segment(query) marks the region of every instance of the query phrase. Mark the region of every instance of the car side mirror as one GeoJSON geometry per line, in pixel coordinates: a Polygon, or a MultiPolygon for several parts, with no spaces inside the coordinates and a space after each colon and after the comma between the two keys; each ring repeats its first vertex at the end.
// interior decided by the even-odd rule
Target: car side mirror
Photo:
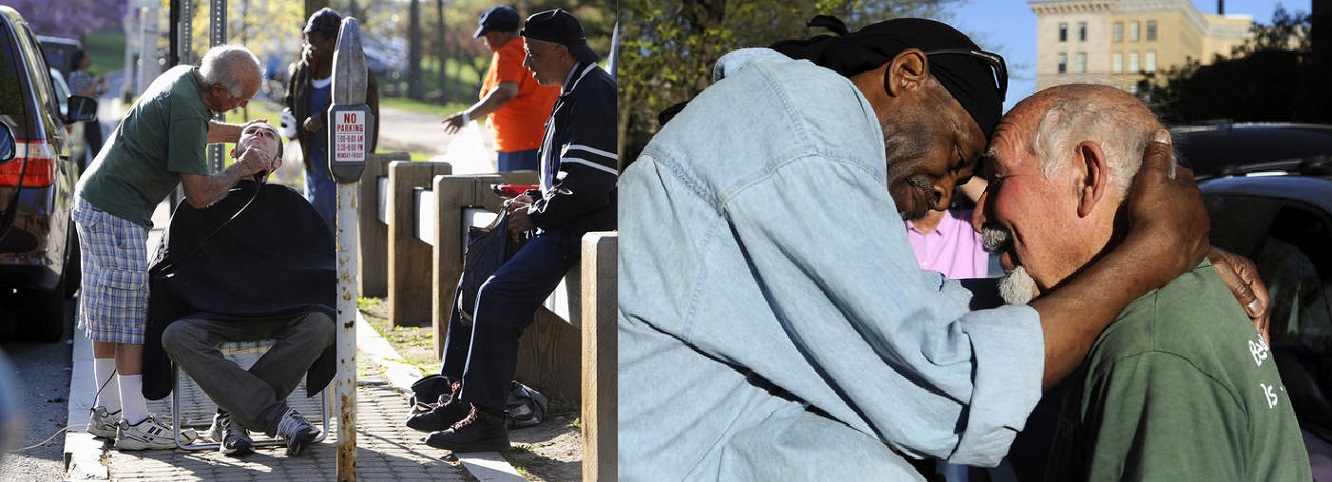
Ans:
{"type": "Polygon", "coordinates": [[[93,98],[71,95],[68,100],[67,114],[67,123],[89,121],[96,119],[98,108],[98,102],[93,98]]]}
{"type": "Polygon", "coordinates": [[[6,124],[0,124],[0,163],[8,162],[14,158],[16,154],[15,140],[10,127],[6,124]]]}

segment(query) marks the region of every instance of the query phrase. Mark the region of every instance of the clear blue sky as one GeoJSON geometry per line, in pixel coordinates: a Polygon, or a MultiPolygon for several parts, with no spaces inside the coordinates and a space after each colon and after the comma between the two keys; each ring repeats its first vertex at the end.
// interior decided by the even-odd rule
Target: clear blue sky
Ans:
{"type": "MultiPolygon", "coordinates": [[[[1010,70],[1010,83],[1005,110],[1034,92],[1035,82],[1034,68],[1036,51],[1036,18],[1025,0],[967,0],[954,5],[950,23],[960,30],[973,36],[980,45],[1004,56],[1010,70]]],[[[1277,4],[1282,4],[1287,11],[1311,11],[1311,0],[1225,0],[1226,14],[1248,14],[1258,23],[1269,23],[1277,4]]],[[[1216,13],[1217,0],[1192,0],[1194,5],[1204,13],[1216,13]]]]}

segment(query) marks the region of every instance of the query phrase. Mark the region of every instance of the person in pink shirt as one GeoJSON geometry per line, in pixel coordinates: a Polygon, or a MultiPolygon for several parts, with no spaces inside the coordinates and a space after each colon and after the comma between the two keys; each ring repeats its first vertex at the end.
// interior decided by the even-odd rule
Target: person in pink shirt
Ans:
{"type": "Polygon", "coordinates": [[[970,223],[972,211],[935,211],[931,210],[922,219],[905,221],[907,229],[907,235],[919,264],[922,269],[940,272],[950,279],[987,278],[988,274],[989,254],[984,251],[981,235],[973,229],[970,223]]]}
{"type": "MultiPolygon", "coordinates": [[[[909,241],[921,269],[939,272],[949,279],[987,278],[991,255],[984,250],[981,235],[971,226],[972,210],[951,210],[945,211],[929,211],[921,219],[905,221],[909,241]]],[[[974,201],[984,190],[987,184],[984,179],[975,177],[957,189],[974,201]]]]}

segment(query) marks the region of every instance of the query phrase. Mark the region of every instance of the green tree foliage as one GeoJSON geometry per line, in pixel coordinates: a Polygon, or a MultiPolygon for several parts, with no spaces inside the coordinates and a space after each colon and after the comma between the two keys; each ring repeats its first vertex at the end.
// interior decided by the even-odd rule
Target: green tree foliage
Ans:
{"type": "MultiPolygon", "coordinates": [[[[227,5],[227,19],[226,34],[230,42],[243,44],[263,59],[267,56],[294,49],[300,38],[300,30],[304,23],[303,5],[299,2],[250,0],[230,0],[227,5]]],[[[192,41],[190,47],[193,61],[197,63],[210,46],[210,0],[188,0],[191,12],[192,41]]],[[[164,49],[169,45],[166,36],[168,27],[164,22],[161,27],[162,38],[158,44],[164,49]]],[[[162,0],[161,12],[165,23],[170,6],[170,0],[162,0]]],[[[295,60],[295,54],[291,53],[291,60],[295,60]]]]}
{"type": "Polygon", "coordinates": [[[684,0],[668,2],[648,0],[620,1],[621,31],[619,90],[619,155],[622,167],[635,158],[658,128],[657,113],[673,105],[691,98],[711,83],[711,70],[720,56],[736,48],[769,45],[777,41],[828,33],[822,29],[809,29],[804,24],[816,14],[834,15],[844,20],[853,31],[869,23],[904,16],[939,18],[950,0],[684,0]]]}
{"type": "Polygon", "coordinates": [[[1253,36],[1228,59],[1218,57],[1208,66],[1193,59],[1185,65],[1165,71],[1166,85],[1153,91],[1149,82],[1140,83],[1140,92],[1168,123],[1193,123],[1217,120],[1326,122],[1332,119],[1332,112],[1327,111],[1326,80],[1326,66],[1317,66],[1312,55],[1310,31],[1311,21],[1309,14],[1302,12],[1290,13],[1278,5],[1269,24],[1254,24],[1251,30],[1253,36]]]}
{"type": "MultiPolygon", "coordinates": [[[[560,7],[573,14],[583,26],[590,46],[604,58],[608,53],[615,19],[614,2],[575,2],[555,0],[520,0],[510,1],[488,0],[422,0],[419,21],[421,22],[419,40],[421,48],[422,71],[434,71],[442,80],[435,82],[441,86],[433,92],[425,92],[425,98],[445,102],[453,101],[468,103],[475,101],[480,82],[464,84],[458,79],[465,77],[459,72],[464,69],[484,73],[491,59],[491,53],[480,40],[472,37],[481,13],[492,6],[504,4],[514,8],[523,18],[534,13],[560,7]]],[[[366,12],[372,18],[376,14],[395,17],[395,37],[410,40],[410,18],[406,2],[394,0],[357,0],[367,5],[366,12]]]]}

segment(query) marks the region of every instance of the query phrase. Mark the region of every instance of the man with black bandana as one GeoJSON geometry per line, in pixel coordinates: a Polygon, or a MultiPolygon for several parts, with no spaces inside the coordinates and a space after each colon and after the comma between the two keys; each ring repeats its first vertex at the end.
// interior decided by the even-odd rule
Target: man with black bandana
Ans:
{"type": "Polygon", "coordinates": [[[921,19],[894,19],[850,33],[834,18],[815,19],[842,34],[776,44],[773,49],[740,49],[719,59],[714,83],[674,116],[623,174],[618,319],[618,476],[623,480],[922,480],[911,460],[935,458],[972,466],[997,464],[1042,393],[1076,366],[1097,333],[1127,304],[1190,268],[1206,251],[1206,214],[1190,175],[1168,179],[1168,136],[1163,130],[1149,148],[1126,209],[1129,232],[1120,246],[1031,306],[969,311],[970,291],[938,274],[919,270],[900,221],[947,208],[954,185],[970,177],[998,120],[1006,86],[1003,62],[948,25],[921,19]]]}

